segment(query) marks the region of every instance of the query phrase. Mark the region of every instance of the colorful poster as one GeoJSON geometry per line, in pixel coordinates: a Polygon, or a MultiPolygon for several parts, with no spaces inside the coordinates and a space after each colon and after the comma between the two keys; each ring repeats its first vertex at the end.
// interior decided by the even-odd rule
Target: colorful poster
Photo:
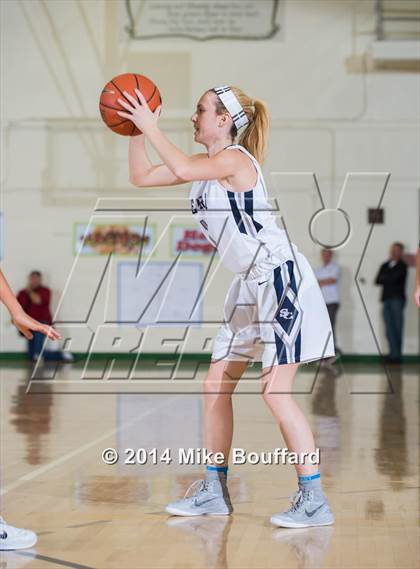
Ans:
{"type": "Polygon", "coordinates": [[[213,245],[208,242],[204,234],[196,226],[174,225],[171,228],[172,233],[171,240],[171,253],[172,257],[176,257],[182,251],[182,257],[188,256],[195,257],[208,256],[214,253],[215,249],[213,245]]]}
{"type": "Polygon", "coordinates": [[[119,225],[114,223],[92,224],[76,223],[74,230],[74,250],[75,254],[86,255],[107,255],[111,253],[129,256],[138,256],[141,248],[143,254],[149,254],[155,242],[155,238],[156,232],[153,224],[147,226],[145,231],[145,227],[141,225],[120,223],[119,225]]]}

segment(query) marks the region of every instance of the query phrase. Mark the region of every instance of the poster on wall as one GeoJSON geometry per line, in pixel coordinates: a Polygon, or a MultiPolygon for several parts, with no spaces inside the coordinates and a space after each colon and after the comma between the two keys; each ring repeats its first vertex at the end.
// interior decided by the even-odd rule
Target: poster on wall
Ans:
{"type": "Polygon", "coordinates": [[[143,40],[157,38],[183,38],[199,41],[216,39],[239,40],[255,40],[270,39],[277,36],[280,29],[279,18],[279,10],[282,0],[244,0],[229,2],[218,0],[196,0],[192,1],[178,0],[128,0],[120,4],[121,16],[123,24],[123,33],[132,39],[143,40]]]}
{"type": "Polygon", "coordinates": [[[139,265],[134,261],[121,261],[118,265],[118,321],[120,325],[177,326],[181,323],[201,324],[203,307],[200,293],[203,279],[203,267],[201,263],[189,262],[178,262],[154,261],[139,265]]]}
{"type": "Polygon", "coordinates": [[[174,225],[171,226],[171,250],[170,252],[172,257],[176,257],[180,253],[182,253],[182,258],[189,257],[200,257],[211,256],[215,251],[214,245],[210,244],[203,233],[195,226],[174,225]]]}
{"type": "Polygon", "coordinates": [[[107,255],[111,253],[130,256],[138,256],[141,250],[143,254],[149,254],[154,246],[156,239],[156,229],[154,224],[150,224],[145,229],[143,225],[125,223],[117,224],[105,223],[98,224],[74,223],[74,254],[83,256],[94,255],[107,255]]]}

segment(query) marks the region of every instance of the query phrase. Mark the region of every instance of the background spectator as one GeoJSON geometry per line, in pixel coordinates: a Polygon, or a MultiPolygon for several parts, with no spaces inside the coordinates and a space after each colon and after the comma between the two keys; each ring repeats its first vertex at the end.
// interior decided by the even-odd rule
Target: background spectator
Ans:
{"type": "Polygon", "coordinates": [[[337,346],[336,323],[336,317],[340,304],[340,293],[339,289],[341,270],[339,265],[333,261],[333,250],[325,248],[321,250],[322,265],[314,270],[316,276],[326,303],[333,331],[336,354],[335,360],[340,353],[340,351],[337,346]]]}
{"type": "MultiPolygon", "coordinates": [[[[17,296],[18,301],[28,315],[34,319],[44,324],[51,325],[52,319],[49,304],[50,306],[51,293],[50,289],[42,285],[42,275],[40,271],[34,270],[29,274],[27,287],[19,292],[17,296]]],[[[42,332],[34,331],[32,339],[28,339],[28,355],[32,361],[36,361],[41,357],[41,353],[45,360],[56,360],[73,361],[73,356],[69,352],[61,351],[50,351],[46,350],[42,353],[44,338],[42,332]]]]}
{"type": "Polygon", "coordinates": [[[390,259],[384,262],[381,266],[376,277],[375,284],[383,286],[381,297],[383,304],[383,315],[389,348],[389,355],[387,359],[390,363],[401,363],[403,339],[403,312],[406,300],[405,292],[407,273],[407,264],[402,260],[403,250],[404,249],[402,243],[396,242],[390,246],[390,259]]]}

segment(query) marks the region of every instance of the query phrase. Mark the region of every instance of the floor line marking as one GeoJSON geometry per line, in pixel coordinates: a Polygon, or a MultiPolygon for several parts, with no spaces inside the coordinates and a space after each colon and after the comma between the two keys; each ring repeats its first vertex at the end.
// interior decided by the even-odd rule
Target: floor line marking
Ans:
{"type": "Polygon", "coordinates": [[[33,554],[28,552],[16,551],[15,553],[20,556],[28,558],[37,559],[50,563],[54,563],[61,566],[68,567],[75,569],[96,569],[91,566],[82,565],[78,563],[71,562],[64,560],[43,555],[37,554],[38,553],[33,554]]]}

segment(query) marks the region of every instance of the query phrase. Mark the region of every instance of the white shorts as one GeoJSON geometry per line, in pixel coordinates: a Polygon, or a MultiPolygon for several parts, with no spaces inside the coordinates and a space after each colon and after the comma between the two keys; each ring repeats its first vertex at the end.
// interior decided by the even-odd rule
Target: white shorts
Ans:
{"type": "Polygon", "coordinates": [[[224,360],[262,361],[263,368],[292,363],[313,361],[335,355],[332,329],[326,305],[317,280],[310,265],[305,256],[296,250],[294,258],[282,261],[273,256],[271,261],[261,266],[252,268],[248,274],[236,274],[226,297],[224,311],[224,322],[215,338],[212,357],[213,361],[224,360]]]}

